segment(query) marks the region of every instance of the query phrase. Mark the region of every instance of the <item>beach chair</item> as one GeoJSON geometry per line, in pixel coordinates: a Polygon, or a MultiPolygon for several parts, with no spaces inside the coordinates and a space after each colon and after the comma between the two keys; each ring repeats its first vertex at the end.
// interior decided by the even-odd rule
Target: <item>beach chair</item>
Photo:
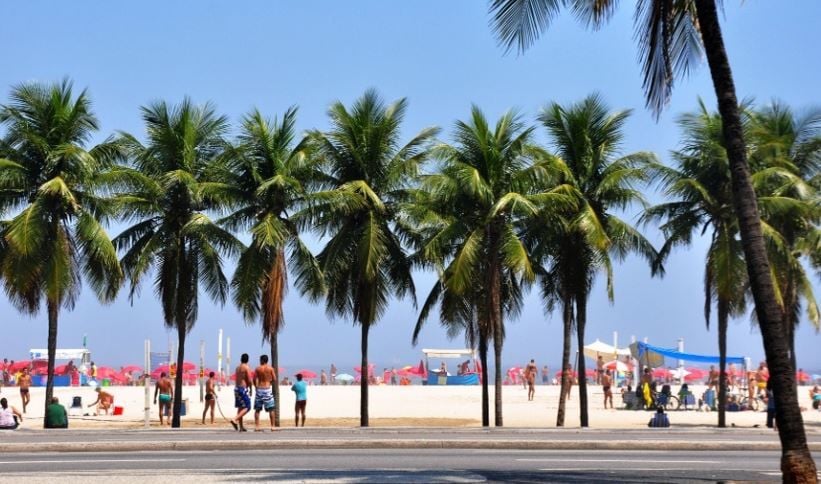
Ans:
{"type": "Polygon", "coordinates": [[[82,416],[83,411],[82,400],[81,396],[74,396],[72,399],[72,404],[68,411],[69,416],[82,416]]]}

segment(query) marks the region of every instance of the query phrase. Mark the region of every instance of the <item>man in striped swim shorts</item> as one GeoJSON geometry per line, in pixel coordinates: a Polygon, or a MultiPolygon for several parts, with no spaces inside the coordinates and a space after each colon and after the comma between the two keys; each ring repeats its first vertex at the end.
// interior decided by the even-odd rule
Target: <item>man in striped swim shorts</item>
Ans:
{"type": "Polygon", "coordinates": [[[269,413],[271,431],[274,431],[275,425],[275,404],[273,392],[273,385],[276,384],[276,377],[273,368],[268,365],[268,356],[264,354],[260,356],[260,365],[255,369],[254,376],[254,385],[256,388],[256,394],[254,403],[255,417],[255,431],[260,432],[260,413],[263,409],[269,413]]]}

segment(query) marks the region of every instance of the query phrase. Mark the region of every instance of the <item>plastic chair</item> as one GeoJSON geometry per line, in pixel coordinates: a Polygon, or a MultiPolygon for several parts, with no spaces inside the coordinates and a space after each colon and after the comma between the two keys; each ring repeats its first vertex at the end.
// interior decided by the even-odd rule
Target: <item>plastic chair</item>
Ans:
{"type": "Polygon", "coordinates": [[[69,415],[72,416],[76,415],[81,416],[83,411],[82,400],[81,396],[74,396],[72,399],[72,404],[69,409],[68,412],[69,415]]]}

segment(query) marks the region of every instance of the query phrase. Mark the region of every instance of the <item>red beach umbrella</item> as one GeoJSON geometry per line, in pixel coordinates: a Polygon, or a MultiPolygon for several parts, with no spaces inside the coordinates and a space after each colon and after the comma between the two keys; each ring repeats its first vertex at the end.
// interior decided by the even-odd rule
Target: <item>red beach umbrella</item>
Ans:
{"type": "Polygon", "coordinates": [[[652,374],[654,378],[666,378],[670,375],[670,371],[668,369],[664,368],[656,368],[652,370],[652,374]]]}
{"type": "Polygon", "coordinates": [[[796,374],[796,378],[799,383],[804,383],[810,381],[811,379],[810,375],[805,372],[802,370],[803,371],[798,371],[796,374]]]}
{"type": "Polygon", "coordinates": [[[31,366],[31,361],[29,360],[20,360],[22,361],[17,361],[13,364],[9,366],[9,371],[13,372],[20,371],[31,366]]]}
{"type": "Polygon", "coordinates": [[[304,379],[312,379],[317,377],[317,375],[315,372],[308,370],[305,369],[298,371],[297,374],[301,374],[304,379]]]}
{"type": "Polygon", "coordinates": [[[141,366],[133,365],[127,365],[122,368],[122,372],[126,373],[137,372],[142,372],[143,368],[141,366]]]}

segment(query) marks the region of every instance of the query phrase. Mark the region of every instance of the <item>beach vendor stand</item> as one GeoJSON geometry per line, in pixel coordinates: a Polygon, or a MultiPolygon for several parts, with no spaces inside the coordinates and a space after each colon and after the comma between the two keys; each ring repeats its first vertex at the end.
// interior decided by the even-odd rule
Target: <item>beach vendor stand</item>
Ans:
{"type": "MultiPolygon", "coordinates": [[[[55,362],[62,361],[73,361],[78,371],[78,377],[77,381],[72,381],[74,375],[60,375],[55,372],[54,381],[54,386],[62,386],[85,385],[88,378],[84,370],[91,364],[91,355],[88,349],[82,349],[57,349],[55,353],[55,362]]],[[[47,349],[30,349],[30,357],[32,361],[47,361],[48,353],[47,349]]],[[[37,386],[45,386],[47,377],[44,375],[32,382],[37,386]]]]}
{"type": "Polygon", "coordinates": [[[426,382],[427,385],[476,385],[480,382],[478,369],[479,367],[475,351],[471,349],[422,349],[425,359],[425,365],[428,376],[426,382]],[[457,359],[457,361],[461,361],[466,358],[473,361],[473,371],[463,372],[460,374],[452,374],[448,372],[442,372],[437,369],[431,369],[430,364],[430,359],[457,359]]]}

